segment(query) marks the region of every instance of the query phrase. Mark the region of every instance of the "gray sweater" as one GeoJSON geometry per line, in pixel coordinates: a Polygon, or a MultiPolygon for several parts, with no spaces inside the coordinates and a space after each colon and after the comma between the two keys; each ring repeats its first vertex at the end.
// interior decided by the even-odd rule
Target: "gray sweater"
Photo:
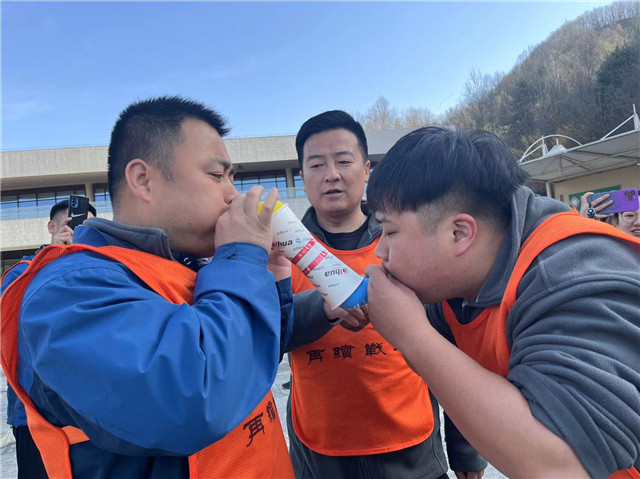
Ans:
{"type": "MultiPolygon", "coordinates": [[[[640,250],[613,238],[583,233],[561,241],[544,250],[529,267],[518,287],[516,301],[507,319],[507,337],[511,350],[507,379],[520,389],[536,418],[569,444],[591,477],[607,477],[614,471],[640,465],[640,250]]],[[[517,191],[512,202],[512,219],[494,266],[475,301],[448,300],[460,323],[469,323],[486,307],[499,304],[516,261],[520,246],[539,224],[553,214],[569,210],[563,203],[536,195],[524,186],[517,191]]],[[[455,343],[439,304],[427,306],[428,318],[442,334],[455,343]]]]}

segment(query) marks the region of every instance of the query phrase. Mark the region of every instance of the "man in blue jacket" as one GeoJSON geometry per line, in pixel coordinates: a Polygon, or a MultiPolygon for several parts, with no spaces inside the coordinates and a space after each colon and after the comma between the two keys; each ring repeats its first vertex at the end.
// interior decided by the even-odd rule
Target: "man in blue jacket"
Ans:
{"type": "MultiPolygon", "coordinates": [[[[17,335],[19,384],[27,392],[39,413],[53,426],[78,428],[90,439],[71,446],[69,454],[73,477],[114,478],[187,478],[189,473],[188,457],[223,437],[249,415],[270,390],[281,356],[281,330],[288,330],[281,322],[281,301],[286,312],[291,299],[288,279],[277,284],[267,265],[272,238],[271,215],[278,193],[272,189],[259,215],[257,207],[262,187],[254,187],[243,197],[233,187],[233,168],[222,138],[229,131],[218,113],[198,103],[177,97],[160,97],[131,105],[122,112],[112,132],[109,154],[109,188],[115,220],[91,219],[75,229],[73,243],[99,248],[115,247],[141,257],[155,256],[163,261],[178,262],[197,272],[192,304],[167,301],[124,264],[92,251],[81,251],[55,259],[40,270],[30,282],[22,300],[17,335]]],[[[287,277],[287,266],[271,264],[277,280],[287,277]]]]}

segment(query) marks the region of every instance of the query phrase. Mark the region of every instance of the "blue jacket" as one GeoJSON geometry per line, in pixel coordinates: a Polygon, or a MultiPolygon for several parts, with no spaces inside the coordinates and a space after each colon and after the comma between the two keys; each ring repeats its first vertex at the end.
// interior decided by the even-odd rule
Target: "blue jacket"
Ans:
{"type": "MultiPolygon", "coordinates": [[[[256,245],[236,243],[218,248],[212,261],[198,270],[192,306],[171,304],[153,292],[123,265],[91,252],[75,253],[52,262],[34,277],[24,296],[18,329],[19,380],[44,417],[53,424],[79,426],[91,440],[70,447],[74,477],[110,478],[139,477],[158,479],[187,477],[187,457],[224,436],[248,416],[268,392],[274,380],[281,357],[282,343],[290,331],[291,296],[289,280],[277,284],[266,268],[267,252],[256,245]]],[[[161,230],[129,227],[102,219],[91,219],[75,230],[74,242],[97,246],[120,245],[173,259],[167,238],[161,230]]],[[[194,258],[182,257],[184,263],[197,268],[194,258]]]]}

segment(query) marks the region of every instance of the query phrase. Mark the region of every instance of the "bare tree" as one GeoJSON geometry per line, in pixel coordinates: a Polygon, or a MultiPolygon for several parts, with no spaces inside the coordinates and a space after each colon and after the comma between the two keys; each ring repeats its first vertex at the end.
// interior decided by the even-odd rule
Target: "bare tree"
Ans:
{"type": "Polygon", "coordinates": [[[409,109],[403,110],[400,116],[400,127],[405,128],[416,128],[436,124],[440,122],[438,116],[426,108],[422,108],[410,107],[409,109]]]}
{"type": "Polygon", "coordinates": [[[356,114],[355,117],[362,124],[365,129],[372,130],[381,130],[398,128],[397,118],[397,114],[396,110],[390,108],[388,100],[381,95],[371,108],[369,108],[365,114],[356,114]]]}
{"type": "Polygon", "coordinates": [[[438,117],[426,108],[411,107],[398,113],[396,109],[390,107],[388,100],[382,96],[363,114],[355,114],[354,116],[363,126],[366,130],[375,130],[405,128],[415,128],[427,125],[438,123],[438,117]]]}
{"type": "Polygon", "coordinates": [[[567,135],[584,142],[596,140],[622,120],[632,104],[640,104],[638,82],[640,75],[640,1],[622,1],[587,12],[572,22],[567,22],[539,45],[529,46],[518,59],[513,69],[508,73],[483,74],[477,70],[471,70],[459,103],[441,116],[434,115],[429,109],[414,106],[399,112],[382,95],[365,114],[355,115],[367,129],[413,128],[430,124],[447,124],[463,129],[484,129],[498,134],[517,152],[522,152],[540,136],[555,133],[567,135]]]}

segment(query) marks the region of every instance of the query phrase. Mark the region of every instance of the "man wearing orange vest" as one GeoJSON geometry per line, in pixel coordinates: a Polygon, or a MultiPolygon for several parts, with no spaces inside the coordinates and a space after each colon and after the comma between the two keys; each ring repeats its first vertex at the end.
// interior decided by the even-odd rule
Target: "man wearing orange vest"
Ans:
{"type": "MultiPolygon", "coordinates": [[[[331,310],[299,270],[294,267],[292,283],[295,299],[295,319],[290,358],[292,381],[287,417],[291,456],[297,478],[334,479],[433,478],[446,477],[447,468],[440,431],[439,409],[437,403],[420,377],[411,371],[400,354],[366,321],[366,308],[348,311],[341,309],[331,310]]],[[[306,121],[298,132],[296,144],[302,177],[311,206],[301,222],[336,256],[361,275],[370,264],[380,264],[374,253],[381,231],[380,226],[361,203],[370,169],[367,151],[367,140],[361,125],[344,111],[328,111],[306,121]]],[[[468,478],[481,477],[486,463],[455,430],[446,432],[451,468],[468,478]]]]}
{"type": "Polygon", "coordinates": [[[384,230],[376,251],[383,264],[369,268],[368,306],[371,322],[386,339],[396,346],[425,381],[460,431],[481,454],[508,477],[572,478],[591,477],[639,478],[640,455],[640,241],[608,225],[583,218],[561,202],[538,196],[522,185],[527,177],[505,144],[493,134],[480,131],[467,133],[429,126],[410,133],[397,142],[373,172],[368,191],[369,205],[384,230]]]}
{"type": "Polygon", "coordinates": [[[109,189],[114,211],[114,221],[94,217],[75,229],[72,246],[51,246],[38,253],[27,270],[8,287],[2,297],[2,365],[9,381],[25,405],[29,426],[50,478],[163,478],[294,477],[271,389],[288,334],[292,302],[287,261],[274,255],[266,269],[272,240],[271,215],[278,195],[275,189],[270,192],[259,215],[257,209],[262,188],[254,187],[243,197],[233,187],[233,169],[222,138],[229,131],[219,114],[203,105],[178,97],[161,97],[135,103],[122,112],[112,132],[109,154],[109,189]]]}

